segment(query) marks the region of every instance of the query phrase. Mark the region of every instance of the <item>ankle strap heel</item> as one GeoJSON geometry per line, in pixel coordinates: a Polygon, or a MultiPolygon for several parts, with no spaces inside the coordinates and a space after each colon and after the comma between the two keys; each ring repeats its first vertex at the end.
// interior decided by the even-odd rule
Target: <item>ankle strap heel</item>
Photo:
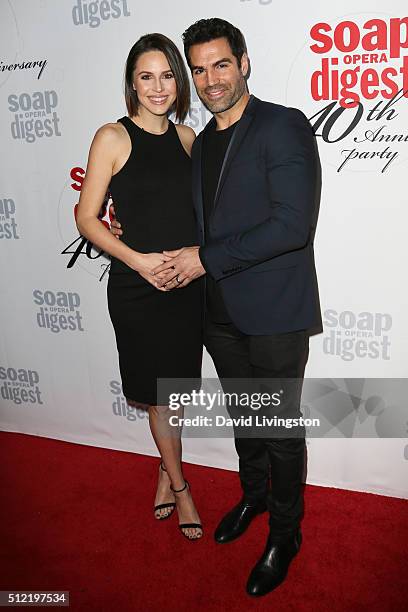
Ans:
{"type": "MultiPolygon", "coordinates": [[[[191,541],[200,539],[203,535],[203,528],[201,523],[179,523],[179,528],[184,537],[185,537],[191,541]],[[185,531],[191,529],[196,529],[196,535],[189,535],[187,531],[185,531]]],[[[185,480],[185,484],[181,489],[175,490],[171,484],[170,487],[173,493],[177,494],[181,493],[187,489],[191,489],[191,488],[187,480],[185,480]]]]}
{"type": "Polygon", "coordinates": [[[184,485],[181,489],[177,490],[174,489],[172,485],[170,485],[170,489],[171,489],[173,493],[180,493],[184,491],[188,486],[189,488],[189,484],[187,480],[185,480],[185,484],[184,485]]]}

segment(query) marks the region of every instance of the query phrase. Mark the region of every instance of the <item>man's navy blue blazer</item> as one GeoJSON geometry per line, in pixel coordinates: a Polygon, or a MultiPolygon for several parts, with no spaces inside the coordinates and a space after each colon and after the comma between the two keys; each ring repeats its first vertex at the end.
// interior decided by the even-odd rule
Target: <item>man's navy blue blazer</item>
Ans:
{"type": "Polygon", "coordinates": [[[215,119],[211,120],[195,141],[192,150],[193,176],[193,197],[198,226],[200,250],[199,255],[205,269],[219,284],[226,308],[232,321],[239,330],[248,335],[265,335],[300,330],[321,331],[321,318],[313,249],[314,234],[320,185],[319,175],[320,165],[313,131],[305,115],[300,110],[262,101],[252,95],[232,137],[223,162],[208,229],[208,235],[204,235],[201,159],[203,135],[215,119]]]}

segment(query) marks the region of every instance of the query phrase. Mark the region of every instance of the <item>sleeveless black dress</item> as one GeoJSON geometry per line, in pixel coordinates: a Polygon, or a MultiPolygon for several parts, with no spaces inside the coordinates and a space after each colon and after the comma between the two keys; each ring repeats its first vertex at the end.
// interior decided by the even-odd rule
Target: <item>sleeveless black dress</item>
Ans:
{"type": "MultiPolygon", "coordinates": [[[[157,391],[157,378],[192,378],[200,380],[202,356],[202,332],[203,278],[197,279],[182,289],[173,289],[167,292],[159,291],[135,271],[119,260],[112,257],[107,290],[108,308],[116,337],[123,391],[126,399],[155,406],[158,402],[157,391]]],[[[162,135],[151,134],[138,127],[128,116],[119,119],[131,138],[132,150],[124,166],[112,177],[109,188],[115,207],[115,213],[124,230],[120,240],[141,253],[160,252],[198,244],[197,231],[192,201],[191,162],[181,143],[174,125],[170,120],[168,130],[162,135]]]]}

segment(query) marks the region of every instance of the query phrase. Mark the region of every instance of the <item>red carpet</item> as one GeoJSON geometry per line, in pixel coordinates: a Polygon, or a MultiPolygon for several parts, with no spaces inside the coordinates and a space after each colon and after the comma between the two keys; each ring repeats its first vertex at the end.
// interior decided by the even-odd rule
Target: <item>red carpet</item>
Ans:
{"type": "Polygon", "coordinates": [[[216,545],[211,536],[219,518],[239,499],[237,473],[185,464],[185,475],[189,479],[205,527],[205,536],[201,541],[190,543],[178,532],[176,515],[160,524],[152,516],[152,506],[158,463],[156,459],[139,455],[68,443],[26,435],[2,432],[0,436],[1,448],[0,462],[2,499],[1,512],[1,551],[0,590],[70,590],[71,610],[128,612],[219,611],[264,610],[304,612],[400,611],[408,609],[407,581],[408,563],[408,503],[403,500],[312,486],[306,486],[305,497],[306,511],[303,523],[303,546],[291,566],[287,581],[276,591],[261,599],[252,599],[244,593],[247,575],[261,553],[267,533],[266,515],[258,517],[247,533],[238,540],[227,545],[216,545]]]}

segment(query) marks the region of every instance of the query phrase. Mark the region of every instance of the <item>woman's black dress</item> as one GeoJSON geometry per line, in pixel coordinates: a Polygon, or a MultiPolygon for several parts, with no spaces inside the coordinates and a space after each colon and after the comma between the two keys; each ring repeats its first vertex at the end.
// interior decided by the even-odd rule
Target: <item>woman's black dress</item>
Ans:
{"type": "MultiPolygon", "coordinates": [[[[115,332],[124,397],[135,402],[157,405],[157,378],[191,378],[200,379],[202,355],[202,325],[203,285],[202,278],[193,281],[184,288],[164,292],[156,289],[135,271],[119,260],[112,257],[107,290],[109,312],[115,332]]],[[[121,238],[128,246],[142,253],[160,252],[198,244],[192,200],[191,175],[191,161],[180,141],[174,124],[170,120],[168,130],[162,135],[151,134],[138,127],[128,116],[119,120],[127,130],[132,144],[131,153],[123,168],[111,178],[110,188],[116,215],[122,226],[123,232],[121,238]]]]}

